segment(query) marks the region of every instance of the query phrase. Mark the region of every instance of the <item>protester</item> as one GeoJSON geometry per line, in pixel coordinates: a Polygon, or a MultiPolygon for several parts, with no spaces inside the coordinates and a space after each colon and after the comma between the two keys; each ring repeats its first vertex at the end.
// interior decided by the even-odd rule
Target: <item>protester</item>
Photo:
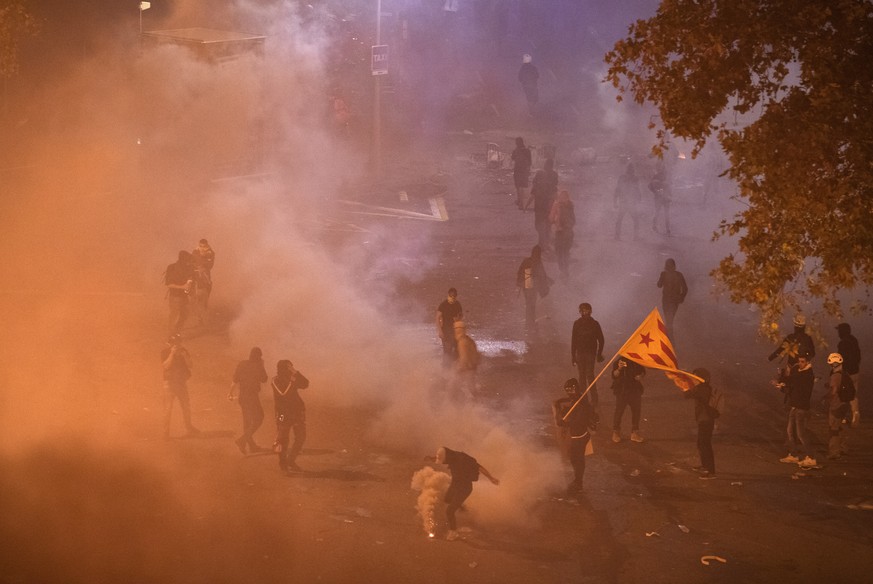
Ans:
{"type": "Polygon", "coordinates": [[[716,473],[712,439],[715,422],[714,412],[710,405],[713,390],[710,384],[711,380],[710,372],[702,367],[692,371],[693,374],[703,379],[704,383],[699,383],[684,393],[684,398],[694,399],[694,413],[697,426],[697,444],[700,460],[700,466],[693,468],[701,473],[700,479],[715,479],[716,473]]]}
{"type": "Polygon", "coordinates": [[[536,307],[537,297],[545,297],[549,292],[552,281],[547,274],[542,262],[541,246],[537,245],[532,248],[530,256],[522,261],[517,272],[517,287],[523,293],[525,301],[525,322],[528,330],[533,331],[537,330],[536,313],[536,307]]]}
{"type": "Polygon", "coordinates": [[[170,434],[172,407],[175,401],[179,402],[183,417],[187,437],[197,436],[201,432],[192,424],[191,417],[190,400],[186,382],[191,376],[191,371],[193,363],[190,353],[182,344],[182,335],[177,333],[170,336],[165,347],[161,352],[164,386],[164,437],[168,439],[170,434]]]}
{"type": "Polygon", "coordinates": [[[518,79],[524,92],[528,106],[528,113],[533,116],[536,112],[536,107],[539,100],[538,83],[539,75],[537,67],[532,64],[532,58],[530,54],[523,54],[523,62],[518,72],[518,79]]]}
{"type": "Polygon", "coordinates": [[[622,441],[621,424],[624,410],[629,407],[631,411],[631,442],[643,442],[644,440],[639,431],[641,415],[641,399],[643,392],[643,387],[641,380],[646,374],[645,368],[631,360],[621,356],[614,362],[612,374],[613,381],[612,386],[615,397],[615,408],[613,420],[613,429],[612,442],[617,443],[622,441]]]}
{"type": "Polygon", "coordinates": [[[831,460],[838,460],[844,455],[848,453],[848,435],[852,420],[852,411],[851,402],[856,398],[856,389],[851,378],[844,370],[844,357],[838,353],[831,353],[828,357],[827,362],[831,367],[831,373],[827,385],[827,392],[825,396],[828,412],[829,437],[827,458],[831,460]]]}
{"type": "Polygon", "coordinates": [[[851,378],[856,391],[856,397],[851,401],[852,419],[852,426],[857,426],[860,422],[860,412],[858,396],[860,388],[860,369],[861,353],[858,341],[851,333],[851,326],[847,323],[840,323],[837,327],[839,338],[837,350],[843,358],[843,370],[851,378]]]}
{"type": "Polygon", "coordinates": [[[688,292],[688,288],[683,274],[676,269],[676,264],[674,258],[670,258],[665,261],[664,271],[661,272],[657,285],[662,291],[662,305],[664,312],[665,324],[670,338],[673,339],[673,324],[675,316],[679,306],[684,300],[688,292]]]}
{"type": "Polygon", "coordinates": [[[568,485],[567,493],[571,495],[582,491],[585,468],[585,455],[593,452],[589,447],[591,432],[595,429],[596,419],[588,395],[582,396],[582,391],[576,378],[571,378],[564,383],[564,389],[566,396],[554,401],[552,407],[554,422],[561,431],[559,435],[559,441],[567,443],[567,455],[574,472],[574,480],[568,485]]]}
{"type": "Polygon", "coordinates": [[[184,250],[178,252],[178,258],[176,262],[168,265],[164,275],[164,283],[167,289],[167,295],[169,307],[169,326],[170,334],[178,334],[182,329],[188,316],[190,299],[189,295],[193,288],[194,282],[194,272],[191,254],[184,250]]]}
{"type": "Polygon", "coordinates": [[[551,210],[557,195],[558,181],[558,175],[554,168],[554,161],[551,157],[544,162],[544,168],[538,171],[534,176],[531,189],[531,200],[534,206],[534,222],[538,237],[538,243],[544,254],[549,252],[551,244],[551,224],[549,220],[551,210]]]}
{"type": "Polygon", "coordinates": [[[561,190],[553,204],[549,216],[549,220],[553,230],[554,245],[556,258],[560,274],[566,279],[569,275],[569,256],[574,237],[574,228],[576,221],[574,205],[567,190],[561,190]]]}
{"type": "Polygon", "coordinates": [[[463,310],[461,304],[457,299],[458,295],[458,291],[453,287],[448,289],[447,298],[439,304],[436,313],[436,323],[438,335],[441,341],[444,355],[444,364],[448,364],[457,359],[457,345],[454,334],[454,322],[463,318],[463,310]]]}
{"type": "Polygon", "coordinates": [[[628,163],[623,174],[619,176],[614,195],[614,207],[618,210],[615,226],[615,240],[620,239],[621,231],[621,226],[625,215],[630,214],[633,225],[633,237],[636,241],[639,236],[639,206],[641,202],[641,195],[639,185],[639,179],[635,173],[634,167],[632,163],[628,163]]]}
{"type": "Polygon", "coordinates": [[[464,322],[456,320],[454,324],[454,334],[457,346],[458,358],[456,362],[456,373],[454,393],[458,396],[471,397],[475,391],[476,383],[476,372],[480,362],[481,356],[474,340],[467,334],[464,322]]]}
{"type": "Polygon", "coordinates": [[[658,231],[657,224],[659,216],[663,213],[665,226],[665,233],[671,236],[670,219],[670,193],[665,166],[662,162],[658,167],[657,171],[648,185],[649,190],[653,193],[655,210],[652,221],[652,230],[657,233],[658,231]]]}
{"type": "Polygon", "coordinates": [[[810,361],[815,355],[815,347],[812,338],[805,332],[806,318],[803,314],[797,314],[794,318],[793,322],[794,326],[794,331],[785,337],[777,349],[767,357],[769,361],[787,356],[787,363],[790,367],[796,364],[800,355],[805,355],[810,361]]]}
{"type": "Polygon", "coordinates": [[[239,362],[234,373],[228,397],[231,401],[234,397],[234,389],[238,386],[239,404],[241,409],[243,424],[243,433],[235,442],[240,451],[245,455],[247,447],[250,453],[260,452],[264,450],[255,443],[253,436],[262,424],[264,417],[264,412],[259,395],[261,384],[267,381],[268,377],[262,357],[262,350],[255,346],[251,351],[248,359],[239,362]]]}
{"type": "Polygon", "coordinates": [[[529,185],[532,162],[532,157],[530,149],[526,146],[522,137],[516,137],[516,146],[511,155],[511,159],[513,163],[513,177],[517,198],[516,202],[517,206],[520,210],[524,209],[527,202],[528,189],[529,185]]]}
{"type": "Polygon", "coordinates": [[[301,472],[302,470],[296,463],[296,458],[301,451],[306,439],[305,405],[297,391],[309,387],[309,380],[301,373],[295,369],[291,361],[287,360],[280,360],[277,364],[277,375],[273,378],[271,383],[273,391],[277,429],[277,436],[274,445],[274,450],[279,454],[279,467],[284,472],[301,472]],[[289,451],[288,446],[292,429],[294,436],[294,441],[289,451]]]}
{"type": "Polygon", "coordinates": [[[815,378],[809,357],[805,354],[799,354],[795,365],[786,365],[777,387],[786,394],[786,404],[788,408],[787,439],[788,455],[780,459],[780,462],[797,464],[803,467],[815,467],[818,463],[813,456],[807,429],[811,399],[815,378]]]}
{"type": "Polygon", "coordinates": [[[480,472],[495,485],[499,485],[499,480],[491,475],[476,459],[464,452],[452,450],[446,447],[439,447],[435,457],[425,457],[430,461],[448,466],[451,474],[451,482],[445,495],[444,501],[447,505],[446,514],[448,527],[447,540],[452,541],[459,537],[455,515],[472,492],[474,482],[478,481],[480,472]]]}
{"type": "MultiPolygon", "coordinates": [[[[594,369],[595,365],[595,360],[599,362],[603,361],[604,338],[600,323],[591,317],[592,311],[591,304],[586,302],[579,305],[580,318],[575,321],[572,328],[571,343],[571,355],[572,365],[578,368],[578,380],[584,391],[595,379],[594,369]]],[[[599,403],[596,385],[592,385],[590,392],[592,405],[596,409],[599,403]]]]}

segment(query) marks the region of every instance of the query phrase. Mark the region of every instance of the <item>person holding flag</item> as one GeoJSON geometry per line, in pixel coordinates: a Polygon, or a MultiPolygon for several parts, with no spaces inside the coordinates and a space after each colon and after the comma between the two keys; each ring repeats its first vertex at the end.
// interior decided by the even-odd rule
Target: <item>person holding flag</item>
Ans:
{"type": "MultiPolygon", "coordinates": [[[[676,386],[685,391],[691,389],[695,384],[705,382],[700,376],[686,372],[678,368],[678,361],[672,344],[668,336],[666,326],[658,311],[655,307],[642,323],[608,362],[596,377],[590,382],[582,394],[583,398],[592,389],[599,378],[619,355],[644,367],[662,370],[668,378],[672,380],[676,386]]],[[[581,397],[563,418],[565,422],[581,400],[581,397]]]]}

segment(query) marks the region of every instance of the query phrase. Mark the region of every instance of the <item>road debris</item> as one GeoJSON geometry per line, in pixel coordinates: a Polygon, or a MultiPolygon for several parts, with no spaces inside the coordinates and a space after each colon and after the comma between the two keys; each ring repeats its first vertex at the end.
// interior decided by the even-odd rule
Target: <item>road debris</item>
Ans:
{"type": "Polygon", "coordinates": [[[716,561],[725,564],[727,563],[727,560],[721,557],[713,555],[706,555],[702,556],[700,560],[703,565],[710,565],[711,561],[716,561]]]}

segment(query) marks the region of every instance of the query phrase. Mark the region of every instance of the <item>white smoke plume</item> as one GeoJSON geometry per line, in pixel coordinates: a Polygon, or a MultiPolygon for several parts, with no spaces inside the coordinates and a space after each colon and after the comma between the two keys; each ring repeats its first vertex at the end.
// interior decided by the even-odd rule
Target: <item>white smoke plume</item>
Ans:
{"type": "Polygon", "coordinates": [[[428,465],[414,473],[411,484],[412,489],[420,492],[416,501],[416,509],[422,521],[424,530],[430,537],[434,536],[436,527],[435,508],[442,499],[447,489],[451,479],[449,475],[443,472],[435,470],[428,465]]]}

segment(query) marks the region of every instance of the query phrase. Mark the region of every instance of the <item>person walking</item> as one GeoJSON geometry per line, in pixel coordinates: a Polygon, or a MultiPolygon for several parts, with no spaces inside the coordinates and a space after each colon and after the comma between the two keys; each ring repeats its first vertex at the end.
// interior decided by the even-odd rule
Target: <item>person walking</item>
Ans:
{"type": "Polygon", "coordinates": [[[643,386],[641,382],[646,373],[645,368],[633,361],[621,356],[614,362],[612,374],[612,386],[615,397],[615,409],[613,419],[613,429],[612,442],[617,443],[622,442],[621,424],[624,411],[629,407],[631,411],[631,441],[640,443],[644,441],[639,431],[641,415],[641,399],[643,392],[643,386]]]}
{"type": "Polygon", "coordinates": [[[532,157],[530,149],[526,146],[522,137],[517,137],[515,142],[516,146],[511,155],[511,159],[513,163],[513,179],[517,197],[516,203],[519,210],[523,210],[527,202],[528,192],[532,162],[532,157]]]}
{"type": "Polygon", "coordinates": [[[464,321],[456,320],[454,324],[454,334],[458,350],[458,358],[456,364],[454,387],[453,393],[458,397],[468,398],[473,396],[476,386],[476,373],[481,357],[475,342],[466,332],[464,321]]]}
{"type": "Polygon", "coordinates": [[[694,413],[697,426],[697,444],[700,460],[700,466],[693,469],[701,473],[700,479],[714,479],[716,470],[712,440],[715,422],[715,416],[710,404],[713,389],[711,385],[711,374],[706,368],[698,368],[691,372],[705,381],[696,385],[684,393],[685,398],[694,400],[694,413]]]}
{"type": "Polygon", "coordinates": [[[243,433],[235,442],[240,451],[245,455],[247,450],[252,453],[265,451],[255,443],[253,436],[260,427],[264,418],[264,412],[259,395],[261,384],[269,380],[265,369],[261,349],[257,347],[253,347],[250,352],[249,358],[238,363],[233,378],[228,396],[229,400],[234,400],[234,389],[238,387],[239,403],[241,409],[243,425],[243,433]]]}
{"type": "Polygon", "coordinates": [[[538,244],[532,248],[530,256],[522,261],[517,272],[517,288],[523,293],[525,301],[525,322],[528,330],[533,331],[537,330],[536,309],[537,297],[545,297],[549,292],[552,281],[547,274],[542,262],[542,250],[538,244]]]}
{"type": "Polygon", "coordinates": [[[446,515],[448,530],[446,539],[450,541],[456,540],[459,536],[455,514],[471,494],[474,482],[478,481],[480,473],[485,476],[495,485],[499,485],[499,480],[490,474],[475,458],[464,452],[452,450],[446,447],[439,447],[435,457],[425,457],[430,461],[448,466],[451,476],[451,481],[443,500],[447,504],[446,515]]]}
{"type": "Polygon", "coordinates": [[[534,222],[538,237],[538,244],[544,253],[547,253],[551,245],[551,225],[549,217],[553,204],[557,195],[558,181],[558,175],[554,168],[554,161],[551,157],[545,160],[544,167],[535,174],[531,189],[531,198],[534,208],[534,222]]]}
{"type": "Polygon", "coordinates": [[[658,231],[657,224],[659,216],[663,214],[666,234],[671,236],[670,219],[670,202],[671,196],[665,166],[662,161],[648,185],[649,190],[653,193],[655,210],[652,221],[652,230],[657,233],[658,231]]]}
{"type": "Polygon", "coordinates": [[[633,225],[633,238],[637,241],[639,234],[639,206],[641,202],[641,195],[639,185],[639,181],[632,163],[628,163],[623,174],[619,176],[614,195],[614,206],[618,212],[615,227],[615,239],[619,241],[621,233],[621,227],[624,217],[630,213],[633,225]]]}
{"type": "Polygon", "coordinates": [[[280,360],[277,364],[277,373],[271,382],[274,398],[275,416],[277,428],[277,435],[274,445],[274,451],[278,452],[280,469],[284,472],[301,472],[302,470],[296,463],[296,459],[302,449],[306,439],[305,405],[297,390],[309,388],[309,380],[293,366],[292,362],[288,360],[280,360]],[[290,434],[293,429],[294,441],[289,451],[290,434]]]}
{"type": "Polygon", "coordinates": [[[443,362],[445,366],[457,359],[457,343],[454,334],[454,322],[463,318],[463,310],[461,304],[458,300],[458,291],[453,287],[448,289],[447,296],[437,307],[436,316],[436,324],[438,336],[442,345],[444,357],[443,362]]]}
{"type": "Polygon", "coordinates": [[[588,395],[582,396],[582,390],[577,379],[571,378],[566,381],[563,386],[566,396],[554,401],[552,407],[554,421],[560,432],[559,441],[567,444],[566,452],[574,472],[574,480],[568,485],[567,492],[570,496],[582,491],[586,464],[585,457],[589,450],[588,446],[590,442],[591,432],[595,429],[596,419],[588,395]],[[570,415],[564,419],[572,408],[570,415]],[[579,404],[573,408],[578,400],[579,404]]]}
{"type": "Polygon", "coordinates": [[[665,323],[670,339],[673,340],[673,324],[675,316],[679,306],[684,300],[688,292],[688,287],[683,274],[676,269],[676,264],[674,258],[670,258],[665,261],[664,271],[661,272],[657,285],[662,291],[662,305],[664,312],[665,323]]]}
{"type": "MultiPolygon", "coordinates": [[[[579,305],[580,318],[575,321],[572,328],[571,343],[571,355],[572,365],[578,368],[578,380],[584,391],[595,379],[594,367],[596,362],[603,362],[604,338],[602,329],[598,321],[592,318],[592,305],[586,302],[579,305]]],[[[592,406],[596,409],[599,404],[596,384],[590,390],[592,406]]]]}
{"type": "Polygon", "coordinates": [[[189,393],[187,387],[187,381],[191,376],[193,362],[190,353],[182,344],[182,335],[177,333],[170,336],[165,347],[161,352],[164,393],[164,438],[170,439],[171,416],[174,402],[178,401],[181,409],[187,437],[193,437],[199,435],[200,431],[192,425],[189,393]]]}
{"type": "Polygon", "coordinates": [[[574,228],[576,221],[574,205],[567,190],[562,190],[553,204],[550,213],[549,218],[553,231],[555,253],[559,272],[565,280],[569,277],[569,256],[574,238],[574,228]]]}
{"type": "Polygon", "coordinates": [[[518,72],[518,79],[524,92],[527,102],[529,115],[533,116],[536,112],[536,108],[539,100],[538,83],[539,75],[537,67],[532,62],[532,56],[529,54],[523,54],[522,64],[518,72]]]}

